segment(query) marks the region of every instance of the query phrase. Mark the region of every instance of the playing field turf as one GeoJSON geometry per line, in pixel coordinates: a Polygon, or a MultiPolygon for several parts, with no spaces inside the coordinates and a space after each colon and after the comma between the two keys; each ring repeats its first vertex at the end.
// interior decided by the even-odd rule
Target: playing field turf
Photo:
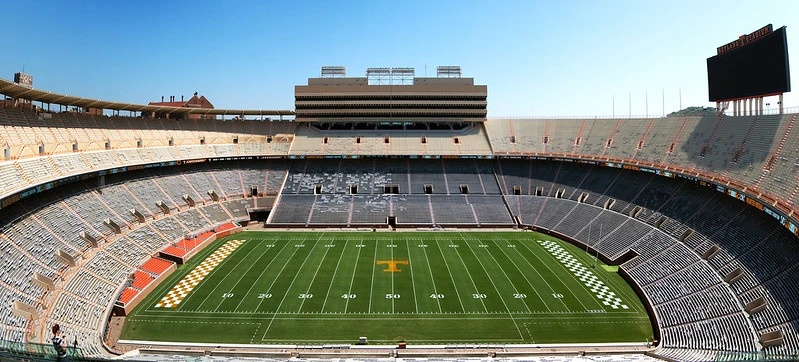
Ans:
{"type": "Polygon", "coordinates": [[[160,285],[127,319],[121,338],[130,340],[265,344],[354,344],[364,335],[373,345],[404,341],[415,344],[644,342],[654,336],[649,318],[639,298],[617,273],[607,271],[591,256],[572,245],[546,235],[530,232],[243,232],[214,242],[160,285]]]}

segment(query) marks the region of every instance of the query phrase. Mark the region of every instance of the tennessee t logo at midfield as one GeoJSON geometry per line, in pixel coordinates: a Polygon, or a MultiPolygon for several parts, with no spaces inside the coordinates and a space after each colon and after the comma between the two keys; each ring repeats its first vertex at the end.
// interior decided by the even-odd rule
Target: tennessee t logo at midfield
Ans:
{"type": "Polygon", "coordinates": [[[401,272],[401,270],[397,268],[397,265],[407,265],[409,264],[407,260],[378,260],[376,265],[388,265],[388,267],[383,271],[386,272],[401,272]]]}

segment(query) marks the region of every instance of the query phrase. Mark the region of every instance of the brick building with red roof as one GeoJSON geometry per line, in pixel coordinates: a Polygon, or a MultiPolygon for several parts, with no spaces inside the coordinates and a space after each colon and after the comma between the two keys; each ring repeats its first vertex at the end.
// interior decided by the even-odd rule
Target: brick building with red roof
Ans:
{"type": "MultiPolygon", "coordinates": [[[[161,102],[149,102],[148,105],[153,106],[176,107],[210,109],[214,109],[213,104],[204,96],[199,96],[196,91],[191,98],[185,101],[183,100],[183,96],[181,96],[181,101],[176,101],[174,96],[171,96],[169,101],[163,101],[163,96],[161,102]]],[[[142,117],[168,118],[175,119],[182,119],[199,120],[201,119],[216,120],[216,115],[196,114],[175,114],[156,112],[158,111],[151,113],[142,112],[142,117]]]]}

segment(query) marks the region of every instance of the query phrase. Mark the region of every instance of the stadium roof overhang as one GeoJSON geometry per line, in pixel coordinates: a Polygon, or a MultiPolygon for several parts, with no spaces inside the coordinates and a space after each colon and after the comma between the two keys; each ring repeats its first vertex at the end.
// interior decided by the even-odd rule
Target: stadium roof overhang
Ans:
{"type": "Polygon", "coordinates": [[[81,107],[136,112],[150,112],[159,113],[182,114],[225,115],[264,116],[274,115],[277,116],[293,116],[295,111],[287,110],[249,110],[215,109],[159,106],[114,102],[71,96],[29,88],[5,79],[0,78],[0,93],[11,97],[46,103],[81,107]]]}

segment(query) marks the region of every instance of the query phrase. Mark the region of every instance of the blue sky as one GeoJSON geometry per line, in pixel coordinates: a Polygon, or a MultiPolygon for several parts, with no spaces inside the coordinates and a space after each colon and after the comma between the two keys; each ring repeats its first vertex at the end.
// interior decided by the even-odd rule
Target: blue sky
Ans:
{"type": "MultiPolygon", "coordinates": [[[[799,1],[589,1],[380,1],[361,2],[294,1],[281,4],[268,1],[92,1],[8,2],[3,5],[5,35],[0,42],[0,77],[8,79],[23,68],[34,77],[34,87],[59,93],[124,102],[146,103],[171,95],[190,95],[196,91],[207,96],[217,108],[248,109],[293,109],[293,85],[305,84],[308,77],[318,76],[322,65],[345,65],[350,76],[363,76],[367,67],[416,67],[416,75],[434,75],[436,65],[461,65],[465,76],[475,78],[476,83],[489,85],[489,116],[604,116],[615,115],[644,115],[647,111],[645,99],[648,93],[648,114],[657,115],[678,109],[680,88],[683,107],[691,105],[712,106],[707,100],[706,58],[715,54],[715,48],[772,22],[776,28],[787,24],[791,69],[798,75],[799,1]]],[[[785,106],[799,107],[799,95],[787,93],[785,106]]]]}

